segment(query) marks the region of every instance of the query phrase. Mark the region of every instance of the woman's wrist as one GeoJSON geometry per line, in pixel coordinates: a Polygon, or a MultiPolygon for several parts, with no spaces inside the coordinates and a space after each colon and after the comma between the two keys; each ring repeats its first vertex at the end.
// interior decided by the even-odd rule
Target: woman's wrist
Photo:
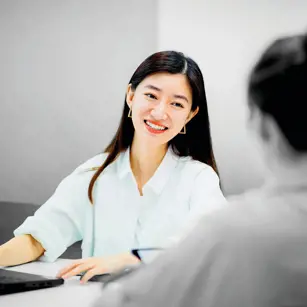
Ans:
{"type": "Polygon", "coordinates": [[[7,248],[5,244],[3,245],[1,245],[0,248],[0,266],[6,266],[7,264],[7,259],[4,258],[6,258],[6,254],[5,256],[7,248]]]}

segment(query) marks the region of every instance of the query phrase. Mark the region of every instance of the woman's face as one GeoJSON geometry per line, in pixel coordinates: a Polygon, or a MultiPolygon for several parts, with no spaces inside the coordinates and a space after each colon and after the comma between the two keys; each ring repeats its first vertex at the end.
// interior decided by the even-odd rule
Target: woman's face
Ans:
{"type": "Polygon", "coordinates": [[[163,73],[154,74],[149,76],[142,81],[134,91],[128,85],[127,96],[127,103],[132,112],[132,119],[135,130],[135,137],[143,143],[147,143],[151,145],[162,145],[166,144],[179,133],[184,128],[182,127],[197,114],[198,110],[191,112],[192,102],[192,91],[185,75],[179,74],[163,73]]]}

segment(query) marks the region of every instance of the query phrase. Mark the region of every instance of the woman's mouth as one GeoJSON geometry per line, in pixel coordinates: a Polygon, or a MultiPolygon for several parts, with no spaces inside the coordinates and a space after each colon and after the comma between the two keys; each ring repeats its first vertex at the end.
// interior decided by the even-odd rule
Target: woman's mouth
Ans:
{"type": "Polygon", "coordinates": [[[148,120],[144,120],[145,126],[150,133],[159,134],[160,134],[164,132],[169,128],[162,125],[152,122],[148,120]]]}

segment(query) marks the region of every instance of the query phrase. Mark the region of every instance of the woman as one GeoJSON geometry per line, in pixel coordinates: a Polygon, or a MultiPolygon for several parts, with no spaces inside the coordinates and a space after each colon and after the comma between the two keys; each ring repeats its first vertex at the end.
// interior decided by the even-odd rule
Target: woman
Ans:
{"type": "Polygon", "coordinates": [[[133,248],[165,247],[177,241],[180,233],[190,225],[200,215],[217,208],[225,201],[219,186],[219,181],[212,147],[208,114],[204,84],[202,74],[197,64],[191,59],[178,52],[166,51],[151,55],[137,68],[128,85],[122,118],[116,134],[104,153],[96,156],[80,166],[60,183],[53,196],[19,227],[14,232],[16,237],[0,247],[0,265],[20,264],[37,259],[48,261],[54,261],[74,242],[82,240],[82,258],[59,272],[59,276],[66,278],[87,271],[82,281],[86,281],[94,275],[119,269],[124,266],[137,263],[140,259],[130,252],[133,248]]]}

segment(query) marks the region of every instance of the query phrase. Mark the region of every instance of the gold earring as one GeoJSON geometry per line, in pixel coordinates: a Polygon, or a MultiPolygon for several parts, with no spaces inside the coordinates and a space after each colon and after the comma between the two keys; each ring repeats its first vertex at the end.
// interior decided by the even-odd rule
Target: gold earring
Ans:
{"type": "Polygon", "coordinates": [[[183,131],[182,129],[179,134],[186,134],[186,125],[184,125],[183,127],[183,131]]]}
{"type": "Polygon", "coordinates": [[[128,114],[128,118],[132,118],[132,111],[130,107],[128,114]]]}

